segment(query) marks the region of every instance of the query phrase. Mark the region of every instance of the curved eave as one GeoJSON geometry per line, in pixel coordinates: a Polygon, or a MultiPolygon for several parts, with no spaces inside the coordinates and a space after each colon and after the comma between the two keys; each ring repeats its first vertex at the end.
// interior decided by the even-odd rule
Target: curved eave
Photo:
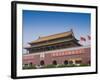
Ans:
{"type": "Polygon", "coordinates": [[[30,49],[32,47],[24,47],[24,49],[30,49]]]}
{"type": "MultiPolygon", "coordinates": [[[[57,44],[65,42],[66,41],[61,41],[63,42],[57,42],[45,44],[43,45],[33,46],[29,48],[29,47],[25,49],[27,49],[39,47],[51,45],[57,44]]],[[[75,42],[75,44],[78,44],[76,45],[81,46],[79,43],[75,42]]],[[[72,39],[70,40],[69,40],[66,42],[73,41],[73,39],[72,39]]]]}
{"type": "Polygon", "coordinates": [[[29,44],[33,44],[41,42],[44,42],[49,40],[53,40],[65,37],[73,35],[72,34],[72,32],[70,31],[66,32],[65,32],[57,34],[47,36],[43,37],[40,37],[40,38],[29,43],[29,44]]]}

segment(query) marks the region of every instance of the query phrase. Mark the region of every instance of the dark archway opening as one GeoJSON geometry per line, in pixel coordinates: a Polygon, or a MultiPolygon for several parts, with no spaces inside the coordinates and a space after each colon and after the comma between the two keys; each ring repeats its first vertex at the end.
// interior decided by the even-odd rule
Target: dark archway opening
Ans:
{"type": "Polygon", "coordinates": [[[41,62],[40,60],[40,65],[44,65],[45,64],[43,60],[41,62]]]}
{"type": "Polygon", "coordinates": [[[57,65],[57,61],[55,59],[53,62],[53,65],[57,65]]]}
{"type": "Polygon", "coordinates": [[[65,59],[64,64],[67,65],[68,63],[67,59],[66,61],[65,59]]]}

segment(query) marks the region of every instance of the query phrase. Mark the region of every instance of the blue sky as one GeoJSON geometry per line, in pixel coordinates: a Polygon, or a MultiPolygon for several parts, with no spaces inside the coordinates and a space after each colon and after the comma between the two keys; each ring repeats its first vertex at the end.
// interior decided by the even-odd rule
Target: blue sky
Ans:
{"type": "Polygon", "coordinates": [[[69,29],[73,29],[75,36],[78,39],[80,39],[80,36],[85,36],[90,35],[90,28],[91,24],[90,26],[91,15],[88,13],[76,13],[72,12],[74,13],[66,12],[57,12],[41,11],[25,10],[23,10],[23,45],[26,46],[28,42],[35,40],[40,36],[45,36],[57,33],[65,32],[71,30],[69,29]]]}

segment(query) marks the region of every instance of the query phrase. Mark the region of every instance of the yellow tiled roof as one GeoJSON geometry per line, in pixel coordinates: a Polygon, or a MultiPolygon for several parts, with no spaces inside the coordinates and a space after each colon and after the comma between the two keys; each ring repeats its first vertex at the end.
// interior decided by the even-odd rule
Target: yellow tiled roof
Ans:
{"type": "Polygon", "coordinates": [[[69,32],[66,32],[55,34],[47,36],[41,37],[38,38],[38,39],[31,42],[29,43],[34,43],[46,41],[59,38],[66,37],[72,35],[72,31],[67,31],[69,32]]]}

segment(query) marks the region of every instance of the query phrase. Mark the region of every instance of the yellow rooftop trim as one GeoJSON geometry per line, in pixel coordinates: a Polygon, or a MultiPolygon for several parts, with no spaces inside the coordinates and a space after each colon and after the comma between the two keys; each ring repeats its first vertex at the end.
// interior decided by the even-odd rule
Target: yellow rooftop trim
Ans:
{"type": "Polygon", "coordinates": [[[57,33],[59,34],[48,35],[50,36],[39,37],[38,39],[31,42],[30,43],[30,44],[40,42],[46,41],[59,38],[65,37],[69,36],[73,34],[72,31],[67,31],[69,32],[57,33]]]}

